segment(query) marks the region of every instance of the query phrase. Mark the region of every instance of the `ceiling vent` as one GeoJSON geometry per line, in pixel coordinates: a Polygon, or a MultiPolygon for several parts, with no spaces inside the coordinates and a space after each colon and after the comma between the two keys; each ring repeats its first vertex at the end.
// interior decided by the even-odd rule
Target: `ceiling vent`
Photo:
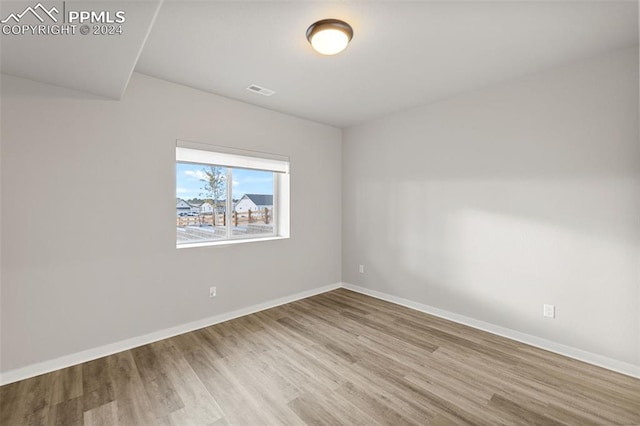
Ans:
{"type": "Polygon", "coordinates": [[[262,87],[254,84],[250,84],[246,89],[252,92],[260,94],[265,96],[269,96],[274,95],[275,91],[268,89],[262,87]]]}

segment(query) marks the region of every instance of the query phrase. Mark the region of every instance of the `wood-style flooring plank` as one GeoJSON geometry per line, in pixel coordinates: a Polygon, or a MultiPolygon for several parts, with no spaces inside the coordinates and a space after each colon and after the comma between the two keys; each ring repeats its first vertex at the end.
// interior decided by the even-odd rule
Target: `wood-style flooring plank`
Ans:
{"type": "Polygon", "coordinates": [[[82,365],[77,365],[59,370],[51,373],[51,377],[53,381],[51,392],[52,392],[51,404],[58,404],[82,396],[82,383],[82,365]]]}
{"type": "Polygon", "coordinates": [[[117,407],[117,401],[112,401],[84,412],[84,425],[89,426],[108,426],[118,424],[117,407]]]}
{"type": "Polygon", "coordinates": [[[82,400],[81,396],[76,398],[69,399],[54,405],[48,415],[48,420],[47,424],[50,426],[60,425],[77,426],[84,424],[83,419],[82,400]]]}
{"type": "MultiPolygon", "coordinates": [[[[83,390],[82,399],[83,411],[89,411],[115,401],[114,389],[108,369],[108,356],[82,364],[82,370],[83,390]]],[[[96,417],[98,419],[102,418],[102,412],[97,412],[96,417]]]]}

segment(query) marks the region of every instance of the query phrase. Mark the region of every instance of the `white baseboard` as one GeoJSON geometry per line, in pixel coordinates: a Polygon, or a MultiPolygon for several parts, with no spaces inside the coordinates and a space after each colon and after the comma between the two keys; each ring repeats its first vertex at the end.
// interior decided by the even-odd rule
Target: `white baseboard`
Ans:
{"type": "Polygon", "coordinates": [[[630,376],[640,378],[640,366],[613,359],[531,335],[461,315],[420,303],[374,290],[343,282],[341,287],[360,293],[442,318],[478,329],[565,356],[630,376]]]}
{"type": "Polygon", "coordinates": [[[106,345],[8,371],[0,374],[0,386],[89,361],[209,326],[326,292],[342,287],[360,293],[472,327],[582,361],[640,379],[640,366],[627,363],[592,353],[496,325],[388,294],[347,283],[338,283],[324,286],[210,317],[106,345]]]}
{"type": "Polygon", "coordinates": [[[330,291],[341,287],[341,283],[336,283],[301,292],[291,295],[210,317],[195,321],[106,345],[34,364],[5,372],[0,374],[0,386],[39,375],[82,363],[151,343],[212,325],[268,309],[318,294],[330,291]]]}

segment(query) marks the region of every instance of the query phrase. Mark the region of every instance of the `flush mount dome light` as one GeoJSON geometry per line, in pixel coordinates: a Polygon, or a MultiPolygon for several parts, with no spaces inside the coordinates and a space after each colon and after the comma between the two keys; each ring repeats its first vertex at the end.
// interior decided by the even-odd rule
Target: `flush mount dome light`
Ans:
{"type": "Polygon", "coordinates": [[[319,53],[325,55],[333,55],[338,53],[345,49],[353,36],[353,30],[350,25],[343,21],[335,19],[325,19],[314,23],[307,29],[306,36],[313,48],[319,53]]]}

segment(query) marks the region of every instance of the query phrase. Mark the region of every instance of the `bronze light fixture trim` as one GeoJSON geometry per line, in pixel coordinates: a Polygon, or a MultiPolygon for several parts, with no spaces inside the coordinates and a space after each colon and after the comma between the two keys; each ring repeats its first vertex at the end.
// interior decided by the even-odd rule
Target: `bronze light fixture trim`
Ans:
{"type": "Polygon", "coordinates": [[[324,19],[314,23],[307,29],[306,36],[308,41],[317,52],[324,55],[333,55],[338,53],[345,49],[353,37],[353,28],[347,23],[337,19],[324,19]]]}

